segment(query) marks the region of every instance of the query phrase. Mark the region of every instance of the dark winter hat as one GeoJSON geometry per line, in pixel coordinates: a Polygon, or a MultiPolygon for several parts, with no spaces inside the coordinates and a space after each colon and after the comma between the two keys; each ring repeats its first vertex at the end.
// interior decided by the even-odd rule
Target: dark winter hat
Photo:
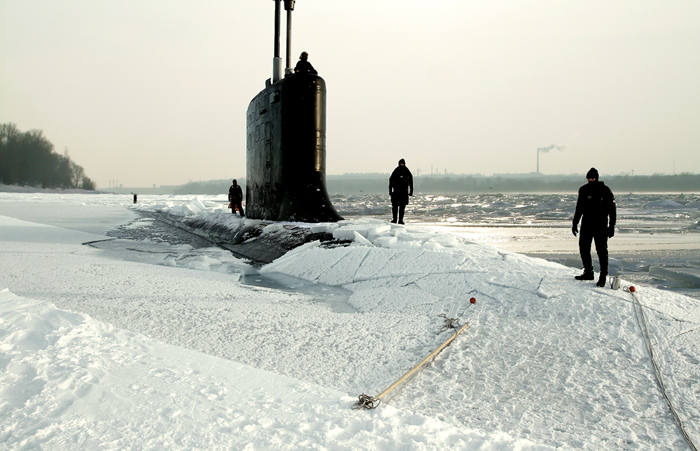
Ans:
{"type": "Polygon", "coordinates": [[[404,159],[400,159],[398,164],[400,165],[404,164],[402,165],[405,165],[405,161],[404,159]]]}
{"type": "Polygon", "coordinates": [[[598,180],[599,176],[599,175],[598,171],[594,168],[591,168],[586,175],[586,178],[589,179],[593,179],[598,180]]]}
{"type": "Polygon", "coordinates": [[[232,182],[233,184],[237,184],[237,180],[235,179],[233,179],[232,182]]]}

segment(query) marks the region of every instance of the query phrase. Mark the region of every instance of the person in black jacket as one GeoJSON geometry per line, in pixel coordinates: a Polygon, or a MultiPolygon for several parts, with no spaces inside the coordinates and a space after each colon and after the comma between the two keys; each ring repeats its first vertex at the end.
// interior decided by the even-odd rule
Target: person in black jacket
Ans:
{"type": "Polygon", "coordinates": [[[300,59],[296,65],[294,71],[295,74],[312,74],[317,75],[317,71],[313,67],[309,61],[308,63],[308,53],[304,51],[300,54],[300,59]]]}
{"type": "Polygon", "coordinates": [[[397,223],[397,212],[398,214],[398,224],[404,224],[403,219],[406,205],[408,204],[409,196],[413,196],[413,185],[412,174],[405,164],[405,160],[401,159],[397,168],[395,169],[390,177],[389,189],[389,193],[391,197],[392,207],[392,223],[397,223]]]}
{"type": "Polygon", "coordinates": [[[229,192],[228,197],[232,210],[232,214],[235,214],[237,208],[241,217],[244,217],[244,211],[242,205],[242,198],[243,196],[241,187],[237,184],[237,180],[234,179],[232,182],[232,186],[229,188],[229,192]]]}
{"type": "Polygon", "coordinates": [[[616,220],[616,205],[614,196],[610,188],[598,180],[599,176],[598,171],[591,167],[586,176],[588,183],[580,187],[573,222],[572,231],[575,237],[578,232],[578,224],[581,219],[581,230],[579,240],[579,249],[583,265],[584,273],[574,278],[578,280],[594,280],[594,273],[590,251],[592,241],[595,241],[596,251],[598,255],[600,266],[600,276],[596,286],[605,287],[608,273],[608,260],[607,239],[613,237],[616,220]]]}

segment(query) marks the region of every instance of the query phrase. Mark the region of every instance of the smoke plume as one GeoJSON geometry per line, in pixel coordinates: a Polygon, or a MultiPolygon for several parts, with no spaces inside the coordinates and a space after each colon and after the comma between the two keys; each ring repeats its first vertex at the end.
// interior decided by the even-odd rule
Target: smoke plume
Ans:
{"type": "Polygon", "coordinates": [[[538,152],[542,152],[545,153],[550,151],[551,150],[557,150],[561,151],[565,150],[565,146],[549,145],[551,146],[546,147],[542,147],[537,149],[538,152]]]}

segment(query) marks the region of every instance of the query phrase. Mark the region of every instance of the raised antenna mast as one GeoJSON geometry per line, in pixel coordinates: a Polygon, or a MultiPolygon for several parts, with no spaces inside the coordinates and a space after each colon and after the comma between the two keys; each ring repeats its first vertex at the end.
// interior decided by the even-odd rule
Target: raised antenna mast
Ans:
{"type": "Polygon", "coordinates": [[[295,0],[284,0],[284,6],[287,13],[287,17],[286,21],[287,29],[286,54],[286,65],[285,74],[289,74],[292,73],[291,62],[291,44],[292,12],[294,9],[295,4],[295,0]]]}
{"type": "Polygon", "coordinates": [[[272,80],[273,84],[281,79],[281,65],[282,63],[280,55],[280,0],[275,0],[275,20],[274,43],[273,71],[272,80]]]}

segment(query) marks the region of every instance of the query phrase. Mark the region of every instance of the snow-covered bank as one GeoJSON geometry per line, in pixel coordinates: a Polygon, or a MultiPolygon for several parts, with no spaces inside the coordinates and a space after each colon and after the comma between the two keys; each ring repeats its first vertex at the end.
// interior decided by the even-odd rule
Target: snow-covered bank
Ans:
{"type": "Polygon", "coordinates": [[[545,450],[549,448],[509,437],[504,433],[481,434],[423,415],[388,407],[383,410],[359,415],[349,408],[353,399],[344,393],[174,346],[166,345],[95,320],[86,315],[59,310],[49,303],[22,298],[4,290],[0,292],[0,309],[3,371],[0,377],[1,449],[15,449],[348,449],[382,448],[423,449],[545,450]]]}
{"type": "MultiPolygon", "coordinates": [[[[306,387],[322,398],[320,404],[287,401],[275,388],[276,381],[252,386],[251,391],[227,397],[213,408],[218,423],[239,432],[237,419],[250,415],[261,425],[256,431],[272,449],[280,435],[275,426],[293,424],[283,432],[285,443],[300,448],[341,448],[468,449],[688,449],[657,386],[629,294],[574,281],[572,269],[420,228],[392,226],[379,220],[361,220],[318,226],[353,243],[343,247],[306,244],[263,268],[261,276],[282,274],[318,285],[340,287],[352,292],[346,303],[356,312],[342,311],[307,295],[241,285],[236,275],[205,264],[197,270],[179,266],[187,257],[154,254],[156,265],[103,258],[104,251],[79,245],[79,236],[58,237],[58,227],[35,227],[30,234],[18,221],[0,217],[0,287],[7,287],[29,305],[32,299],[53,303],[60,309],[85,313],[116,328],[102,338],[121,333],[116,327],[151,337],[136,336],[148,362],[161,354],[159,342],[209,354],[199,377],[178,373],[179,389],[172,392],[199,399],[186,390],[225,384],[239,369],[268,371],[260,379],[281,377],[280,385],[306,387]],[[360,392],[377,395],[446,339],[441,314],[472,325],[394,398],[373,412],[350,411],[348,406],[360,392]],[[269,424],[253,411],[269,408],[283,412],[269,424]],[[246,406],[236,418],[226,411],[239,401],[246,406]],[[222,376],[204,371],[204,367],[223,368],[222,376]]],[[[696,300],[646,287],[637,294],[645,308],[655,350],[670,398],[696,443],[700,438],[700,353],[700,307],[696,300]]],[[[1,362],[24,361],[50,365],[57,359],[42,356],[41,346],[18,346],[18,329],[33,337],[67,334],[76,326],[33,328],[12,312],[21,307],[11,307],[2,322],[1,362]]],[[[31,416],[47,384],[40,370],[14,385],[30,394],[22,405],[2,404],[2,424],[20,430],[9,415],[31,416]]],[[[183,401],[175,407],[184,428],[215,418],[183,401]]],[[[61,437],[78,434],[86,420],[57,413],[54,422],[66,425],[61,437]]],[[[194,213],[204,221],[239,221],[205,203],[194,213]]],[[[199,358],[177,351],[175,368],[189,368],[199,358]]],[[[89,359],[77,360],[66,371],[92,368],[89,359]]],[[[146,368],[172,368],[170,362],[145,363],[146,368]]],[[[128,402],[141,403],[138,392],[127,392],[128,402]]],[[[188,204],[172,205],[178,211],[193,210],[188,204]]],[[[143,376],[134,370],[135,386],[143,376]]],[[[173,419],[164,426],[181,427],[173,419]]],[[[152,208],[171,209],[153,202],[152,208]]]]}

